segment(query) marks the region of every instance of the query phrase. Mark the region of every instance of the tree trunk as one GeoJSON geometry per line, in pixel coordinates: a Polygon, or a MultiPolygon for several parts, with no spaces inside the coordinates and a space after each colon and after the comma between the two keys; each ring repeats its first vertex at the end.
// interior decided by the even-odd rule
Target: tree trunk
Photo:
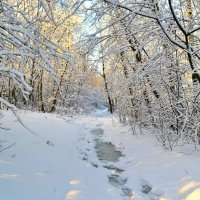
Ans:
{"type": "Polygon", "coordinates": [[[60,89],[62,85],[63,79],[64,81],[64,76],[67,70],[68,66],[67,64],[66,64],[63,72],[61,76],[59,84],[55,92],[53,99],[52,105],[50,111],[50,112],[54,112],[56,110],[57,98],[60,91],[60,89]]]}
{"type": "Polygon", "coordinates": [[[103,73],[102,78],[103,76],[104,84],[105,88],[108,100],[109,108],[110,113],[112,114],[113,112],[113,107],[111,98],[109,93],[108,84],[106,79],[105,66],[103,59],[102,62],[102,69],[103,73]]]}
{"type": "Polygon", "coordinates": [[[45,112],[43,98],[43,70],[40,70],[40,79],[38,87],[38,94],[39,106],[39,110],[43,112],[45,112]]]}

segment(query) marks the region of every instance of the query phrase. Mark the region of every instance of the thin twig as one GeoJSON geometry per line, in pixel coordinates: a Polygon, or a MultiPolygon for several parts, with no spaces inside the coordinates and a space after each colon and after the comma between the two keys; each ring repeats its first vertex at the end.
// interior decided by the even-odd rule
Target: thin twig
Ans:
{"type": "Polygon", "coordinates": [[[13,145],[8,146],[5,148],[1,150],[0,151],[1,152],[9,148],[10,148],[16,144],[16,143],[11,144],[13,145]]]}

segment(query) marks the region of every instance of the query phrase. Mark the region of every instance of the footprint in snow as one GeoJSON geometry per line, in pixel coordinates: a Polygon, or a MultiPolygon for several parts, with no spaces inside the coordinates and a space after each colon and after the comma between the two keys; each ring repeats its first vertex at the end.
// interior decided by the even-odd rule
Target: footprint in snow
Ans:
{"type": "Polygon", "coordinates": [[[54,143],[49,140],[45,142],[47,143],[46,144],[50,146],[54,146],[54,143]]]}
{"type": "Polygon", "coordinates": [[[142,188],[141,187],[141,192],[144,194],[149,194],[151,192],[152,188],[152,186],[148,183],[146,182],[147,181],[143,182],[141,186],[142,188]]]}
{"type": "Polygon", "coordinates": [[[159,200],[164,194],[164,192],[154,188],[153,187],[150,183],[145,180],[142,180],[141,187],[141,192],[144,194],[149,196],[151,200],[159,200]]]}
{"type": "Polygon", "coordinates": [[[126,184],[128,179],[123,177],[119,177],[121,176],[118,174],[111,174],[113,175],[109,175],[108,178],[110,184],[116,187],[120,187],[126,184]]]}
{"type": "Polygon", "coordinates": [[[131,189],[127,187],[122,187],[122,191],[124,196],[128,196],[129,197],[133,196],[133,193],[131,189]]]}
{"type": "Polygon", "coordinates": [[[113,170],[115,173],[119,173],[119,174],[123,172],[124,172],[124,170],[115,166],[111,164],[112,165],[104,165],[103,167],[109,170],[113,170]]]}

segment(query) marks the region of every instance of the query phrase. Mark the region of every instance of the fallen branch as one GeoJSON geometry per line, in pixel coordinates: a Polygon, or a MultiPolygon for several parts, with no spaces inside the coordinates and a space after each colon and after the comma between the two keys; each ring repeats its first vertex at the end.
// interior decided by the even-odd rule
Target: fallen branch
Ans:
{"type": "Polygon", "coordinates": [[[5,150],[10,148],[16,144],[17,143],[15,143],[11,144],[10,146],[8,146],[5,148],[1,150],[0,151],[1,152],[5,150]]]}

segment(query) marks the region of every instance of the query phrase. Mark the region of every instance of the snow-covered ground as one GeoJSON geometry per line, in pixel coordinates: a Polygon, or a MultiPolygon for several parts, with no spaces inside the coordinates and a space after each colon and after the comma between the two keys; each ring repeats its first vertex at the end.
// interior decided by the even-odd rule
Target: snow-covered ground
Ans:
{"type": "Polygon", "coordinates": [[[129,127],[123,126],[114,118],[104,113],[98,113],[98,117],[81,117],[77,118],[63,117],[51,114],[40,114],[27,111],[20,114],[24,122],[35,134],[30,133],[20,125],[12,114],[8,112],[3,120],[4,126],[11,127],[11,130],[0,130],[2,145],[0,149],[13,144],[16,144],[10,148],[0,153],[0,200],[122,200],[126,199],[145,200],[200,200],[200,156],[197,150],[190,155],[185,154],[183,149],[179,148],[172,151],[163,150],[156,141],[143,131],[143,135],[134,136],[129,129],[129,127]],[[103,151],[107,148],[107,152],[103,151]]]}

